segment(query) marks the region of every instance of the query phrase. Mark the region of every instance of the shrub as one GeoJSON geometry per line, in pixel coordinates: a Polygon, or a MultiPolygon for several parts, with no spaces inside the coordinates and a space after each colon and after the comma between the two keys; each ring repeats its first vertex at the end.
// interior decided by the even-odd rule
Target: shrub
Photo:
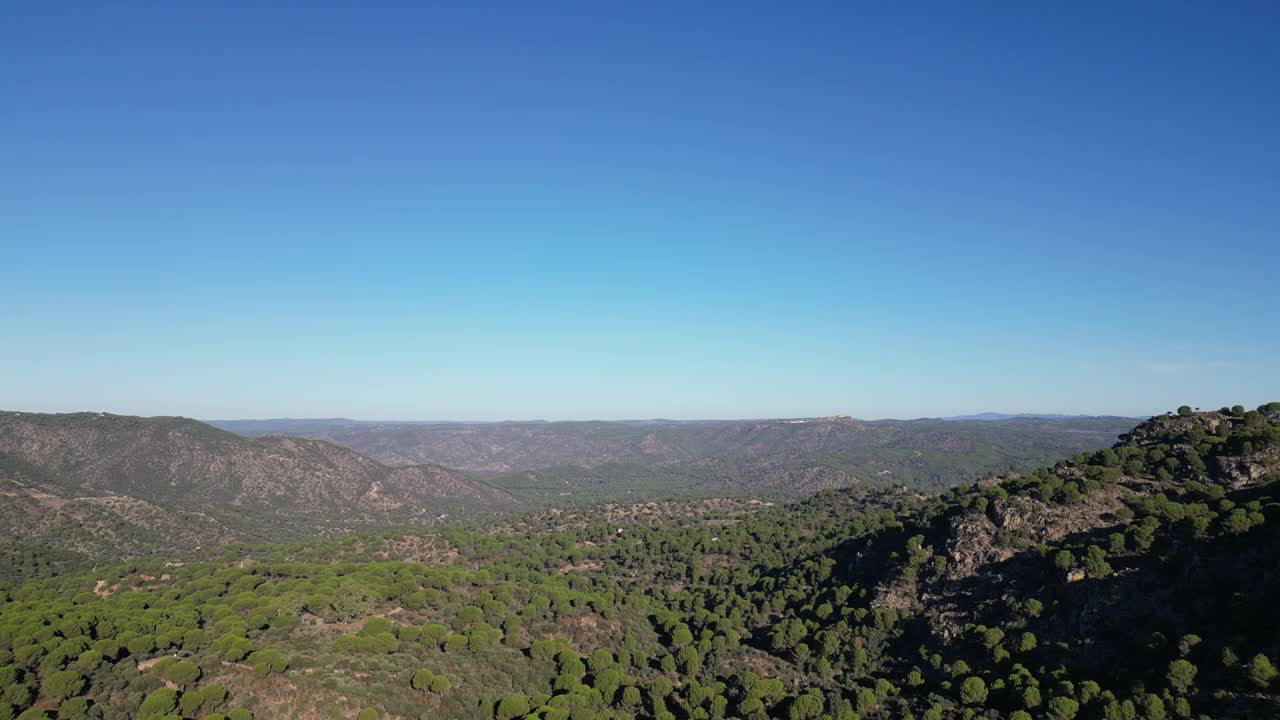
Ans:
{"type": "Polygon", "coordinates": [[[85,680],[79,673],[72,671],[58,671],[50,674],[45,680],[41,687],[42,693],[61,701],[81,693],[85,686],[85,680]]]}
{"type": "Polygon", "coordinates": [[[1269,659],[1265,655],[1257,654],[1251,660],[1247,668],[1247,674],[1250,681],[1259,688],[1264,690],[1268,688],[1277,675],[1277,671],[1269,659]]]}
{"type": "Polygon", "coordinates": [[[970,676],[963,681],[960,688],[960,699],[964,704],[979,705],[985,703],[988,696],[988,691],[985,683],[980,677],[974,676],[970,676]]]}
{"type": "Polygon", "coordinates": [[[1191,663],[1184,659],[1176,659],[1170,663],[1166,677],[1170,687],[1180,694],[1186,694],[1192,686],[1197,673],[1197,668],[1191,663]]]}
{"type": "Polygon", "coordinates": [[[411,677],[410,684],[413,689],[424,690],[429,689],[431,683],[435,676],[430,670],[424,668],[416,671],[411,677]]]}
{"type": "Polygon", "coordinates": [[[177,709],[177,694],[175,690],[168,688],[159,688],[150,693],[141,704],[138,711],[138,719],[147,720],[151,718],[160,718],[171,713],[177,709]]]}
{"type": "Polygon", "coordinates": [[[1055,697],[1050,699],[1046,705],[1047,717],[1053,720],[1074,720],[1079,711],[1079,703],[1073,699],[1066,697],[1055,697]]]}

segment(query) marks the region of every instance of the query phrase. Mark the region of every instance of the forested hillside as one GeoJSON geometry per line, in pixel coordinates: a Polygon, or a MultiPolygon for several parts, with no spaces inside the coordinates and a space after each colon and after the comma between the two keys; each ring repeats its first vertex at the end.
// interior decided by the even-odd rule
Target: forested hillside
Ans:
{"type": "Polygon", "coordinates": [[[622,499],[631,496],[754,494],[796,498],[822,490],[856,485],[909,485],[941,489],[1017,465],[1030,467],[1109,445],[1138,421],[1115,417],[1044,418],[1014,417],[991,421],[895,420],[865,421],[839,416],[822,418],[682,422],[665,420],[610,422],[390,423],[338,420],[224,421],[214,425],[253,436],[280,433],[328,440],[390,465],[428,463],[475,471],[480,478],[527,497],[560,503],[585,500],[622,499]]]}
{"type": "Polygon", "coordinates": [[[1274,606],[1280,595],[1280,402],[1247,411],[1242,407],[1153,417],[1113,447],[929,496],[907,489],[829,491],[790,505],[731,500],[646,503],[545,511],[501,522],[284,545],[234,548],[213,562],[119,565],[80,575],[31,581],[5,591],[0,618],[0,718],[444,718],[577,720],[639,717],[665,720],[953,718],[1091,720],[1190,718],[1274,718],[1280,715],[1276,663],[1280,649],[1274,606]]]}
{"type": "Polygon", "coordinates": [[[188,552],[233,541],[266,541],[435,522],[462,514],[507,512],[517,508],[519,502],[507,492],[459,472],[436,466],[388,467],[332,443],[304,438],[245,438],[186,418],[146,418],[95,413],[51,414],[0,412],[0,536],[0,546],[7,554],[28,555],[36,565],[49,560],[40,553],[52,551],[98,562],[159,552],[188,552]]]}
{"type": "MultiPolygon", "coordinates": [[[[242,436],[187,418],[122,416],[102,413],[47,414],[0,411],[0,557],[0,578],[15,579],[68,571],[118,559],[181,555],[208,558],[230,542],[272,542],[394,527],[406,528],[548,506],[559,507],[596,501],[727,496],[802,497],[824,489],[852,486],[947,487],[1029,459],[1066,457],[1080,449],[1101,447],[1130,423],[1104,418],[966,423],[864,423],[846,418],[722,423],[535,423],[444,427],[463,449],[489,447],[498,452],[584,460],[585,456],[565,454],[567,447],[595,448],[593,458],[632,458],[593,465],[565,465],[502,473],[467,473],[433,464],[390,466],[318,437],[242,436]]],[[[289,421],[288,428],[312,431],[352,422],[340,421],[289,421]]]]}

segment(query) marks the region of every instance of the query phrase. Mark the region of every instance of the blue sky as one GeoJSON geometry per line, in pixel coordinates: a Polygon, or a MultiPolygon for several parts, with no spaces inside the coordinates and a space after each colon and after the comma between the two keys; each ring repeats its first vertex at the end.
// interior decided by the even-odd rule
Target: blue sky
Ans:
{"type": "Polygon", "coordinates": [[[894,3],[892,10],[849,3],[402,3],[122,3],[10,6],[0,34],[0,408],[228,417],[322,416],[441,419],[803,416],[844,412],[863,417],[910,417],[990,410],[1142,414],[1188,403],[1207,406],[1280,400],[1280,8],[1275,3],[894,3]]]}

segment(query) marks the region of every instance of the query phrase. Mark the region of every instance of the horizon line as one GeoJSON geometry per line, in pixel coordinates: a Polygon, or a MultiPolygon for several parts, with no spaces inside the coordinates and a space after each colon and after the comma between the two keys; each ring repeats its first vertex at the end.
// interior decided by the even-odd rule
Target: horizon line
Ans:
{"type": "Polygon", "coordinates": [[[609,419],[603,418],[507,418],[490,420],[476,419],[433,419],[385,418],[367,419],[339,416],[216,417],[207,418],[178,414],[158,414],[148,415],[97,410],[54,411],[6,409],[0,413],[50,415],[95,414],[123,417],[188,419],[207,424],[257,422],[345,422],[367,424],[506,424],[529,423],[631,423],[654,422],[679,423],[750,422],[799,420],[813,421],[842,419],[862,422],[971,419],[992,416],[1011,419],[1022,418],[1062,419],[1111,417],[1129,419],[1142,419],[1165,413],[1160,412],[1135,415],[1120,413],[1075,413],[1032,411],[985,411],[940,415],[861,417],[843,413],[817,415],[718,417],[625,417],[609,419]]]}

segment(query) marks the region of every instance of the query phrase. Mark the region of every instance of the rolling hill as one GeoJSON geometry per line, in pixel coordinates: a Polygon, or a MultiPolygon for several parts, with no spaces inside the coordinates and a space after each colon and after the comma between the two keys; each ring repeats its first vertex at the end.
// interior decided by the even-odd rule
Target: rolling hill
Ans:
{"type": "Polygon", "coordinates": [[[8,501],[1,515],[7,532],[17,536],[43,535],[62,548],[85,551],[98,542],[106,549],[132,554],[149,547],[188,547],[231,539],[265,539],[344,531],[360,527],[415,524],[460,514],[509,511],[519,504],[509,493],[459,472],[432,465],[389,467],[350,450],[321,440],[283,437],[247,438],[186,418],[146,418],[95,413],[47,414],[0,412],[0,475],[8,501]]]}
{"type": "Polygon", "coordinates": [[[516,492],[558,502],[672,494],[759,494],[793,498],[835,487],[901,485],[941,488],[967,481],[1017,465],[1028,466],[1054,461],[1108,445],[1137,422],[1133,419],[1112,417],[1070,418],[1008,418],[996,421],[889,420],[865,421],[842,417],[733,421],[529,422],[477,423],[388,423],[345,421],[220,421],[222,428],[254,435],[283,432],[331,441],[388,464],[434,463],[476,472],[478,477],[516,492]]]}
{"type": "MultiPolygon", "coordinates": [[[[540,423],[371,425],[342,420],[286,421],[306,436],[261,435],[247,437],[187,418],[121,416],[102,413],[49,414],[0,412],[0,491],[6,499],[0,518],[9,553],[36,572],[55,550],[72,558],[106,558],[216,548],[231,542],[280,540],[382,527],[401,527],[515,510],[526,506],[579,504],[602,499],[639,499],[675,496],[746,496],[797,497],[836,487],[907,485],[946,487],[1014,464],[1064,458],[1081,449],[1103,445],[1126,424],[1108,419],[1022,420],[992,423],[862,422],[846,418],[732,422],[540,423]],[[385,459],[450,458],[473,468],[556,461],[563,464],[524,470],[462,472],[436,463],[386,464],[342,444],[366,447],[385,459]]],[[[279,429],[277,420],[251,426],[260,431],[279,429]]]]}
{"type": "Polygon", "coordinates": [[[1280,715],[1280,637],[1273,619],[1280,578],[1280,402],[1249,411],[1186,412],[1150,418],[1109,448],[931,495],[904,489],[833,489],[788,505],[741,501],[686,501],[546,510],[489,523],[234,549],[211,561],[184,564],[132,563],[23,584],[0,594],[0,713],[114,718],[455,718],[459,720],[713,720],[717,718],[811,720],[1171,720],[1175,718],[1270,719],[1280,715]]]}

